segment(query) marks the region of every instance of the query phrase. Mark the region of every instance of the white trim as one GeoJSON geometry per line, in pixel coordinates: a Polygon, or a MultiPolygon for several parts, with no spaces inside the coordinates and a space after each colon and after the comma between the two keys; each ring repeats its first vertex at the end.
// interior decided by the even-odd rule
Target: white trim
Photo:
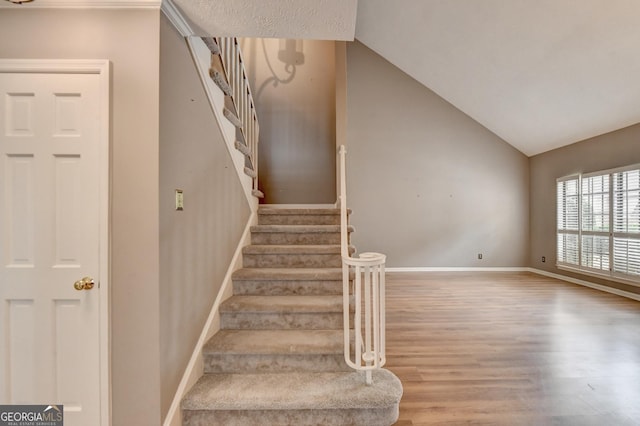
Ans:
{"type": "Polygon", "coordinates": [[[111,424],[112,407],[111,366],[111,317],[110,313],[111,287],[110,279],[111,267],[111,176],[110,172],[111,168],[110,120],[110,62],[104,60],[100,72],[101,95],[100,126],[100,211],[102,215],[100,222],[100,259],[101,271],[99,279],[100,287],[103,292],[101,299],[100,314],[101,374],[101,426],[107,426],[111,424]],[[102,282],[106,283],[106,289],[102,288],[102,282]]]}
{"type": "Polygon", "coordinates": [[[110,230],[110,201],[111,197],[110,172],[110,62],[105,60],[19,59],[0,59],[0,73],[55,73],[78,74],[96,74],[99,78],[99,163],[99,215],[100,219],[99,228],[99,273],[98,277],[100,296],[99,312],[100,400],[100,426],[109,426],[111,418],[111,350],[110,303],[111,290],[110,279],[111,257],[110,230]]]}
{"type": "Polygon", "coordinates": [[[578,174],[573,174],[561,177],[556,179],[557,184],[558,183],[576,179],[578,181],[581,175],[580,173],[576,173],[578,174]]]}
{"type": "Polygon", "coordinates": [[[589,177],[605,175],[611,175],[617,173],[634,170],[640,169],[640,163],[635,163],[637,164],[633,164],[625,166],[609,169],[590,172],[581,174],[582,177],[589,177]]]}
{"type": "Polygon", "coordinates": [[[257,214],[253,211],[248,220],[243,233],[229,265],[219,291],[210,311],[209,315],[191,356],[190,360],[187,366],[177,389],[166,417],[163,426],[176,426],[181,425],[181,414],[180,405],[183,398],[186,393],[195,382],[199,379],[202,374],[202,348],[207,341],[219,328],[219,310],[220,304],[230,296],[232,277],[233,272],[240,268],[242,263],[242,250],[244,246],[249,244],[251,235],[250,232],[251,228],[257,221],[257,214]]]}
{"type": "Polygon", "coordinates": [[[162,0],[34,0],[36,1],[27,2],[20,4],[16,4],[6,1],[0,2],[0,9],[43,9],[50,8],[73,9],[160,9],[162,0]]]}
{"type": "Polygon", "coordinates": [[[187,37],[194,36],[195,34],[188,22],[179,10],[175,5],[172,0],[162,0],[161,10],[171,23],[174,27],[183,37],[187,37]]]}
{"type": "MultiPolygon", "coordinates": [[[[623,277],[619,275],[615,275],[615,272],[607,273],[600,273],[599,270],[594,269],[592,270],[586,267],[578,268],[573,265],[564,263],[562,264],[557,263],[556,266],[558,269],[573,273],[580,274],[609,281],[611,281],[627,285],[636,287],[640,287],[640,280],[634,280],[623,277]]],[[[631,277],[633,276],[627,275],[631,277]]]]}
{"type": "Polygon", "coordinates": [[[529,271],[529,268],[525,267],[387,267],[384,269],[388,272],[524,272],[529,271]]]}
{"type": "Polygon", "coordinates": [[[65,60],[15,59],[0,59],[0,72],[15,73],[46,73],[50,74],[54,73],[69,74],[101,74],[106,73],[108,76],[109,64],[108,60],[65,60]]]}
{"type": "Polygon", "coordinates": [[[527,268],[529,272],[530,272],[556,279],[583,286],[606,292],[631,299],[638,301],[640,301],[640,294],[636,294],[622,290],[617,289],[612,287],[602,285],[566,276],[545,271],[534,268],[527,268]]]}

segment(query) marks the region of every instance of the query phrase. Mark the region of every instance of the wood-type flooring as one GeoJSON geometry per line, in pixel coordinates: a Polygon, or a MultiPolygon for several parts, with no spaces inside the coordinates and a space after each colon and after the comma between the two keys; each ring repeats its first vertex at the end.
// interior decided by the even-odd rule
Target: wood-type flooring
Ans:
{"type": "Polygon", "coordinates": [[[546,425],[613,426],[640,425],[640,302],[531,273],[491,272],[429,273],[387,273],[387,367],[402,380],[404,388],[397,425],[546,425]]]}

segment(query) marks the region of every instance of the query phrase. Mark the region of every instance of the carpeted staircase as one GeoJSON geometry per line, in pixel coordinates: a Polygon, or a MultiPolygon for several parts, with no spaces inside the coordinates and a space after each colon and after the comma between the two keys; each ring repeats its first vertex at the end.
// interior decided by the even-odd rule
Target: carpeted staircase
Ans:
{"type": "Polygon", "coordinates": [[[184,426],[231,425],[391,425],[397,420],[402,387],[396,376],[386,370],[374,371],[374,384],[368,387],[364,382],[364,373],[356,372],[347,367],[343,357],[343,319],[339,216],[338,209],[284,209],[260,208],[259,224],[252,228],[252,244],[243,249],[243,267],[233,275],[234,295],[220,306],[221,330],[205,345],[203,352],[205,373],[182,401],[183,422],[184,426]]]}

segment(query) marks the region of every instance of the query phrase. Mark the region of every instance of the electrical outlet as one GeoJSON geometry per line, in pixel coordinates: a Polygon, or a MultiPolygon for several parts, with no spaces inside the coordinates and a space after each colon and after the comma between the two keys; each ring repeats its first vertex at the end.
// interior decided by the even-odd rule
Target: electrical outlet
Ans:
{"type": "Polygon", "coordinates": [[[483,256],[482,253],[479,253],[478,255],[478,259],[481,260],[482,260],[483,256]]]}
{"type": "Polygon", "coordinates": [[[544,256],[543,255],[541,259],[542,263],[545,263],[546,261],[546,257],[544,256]]]}

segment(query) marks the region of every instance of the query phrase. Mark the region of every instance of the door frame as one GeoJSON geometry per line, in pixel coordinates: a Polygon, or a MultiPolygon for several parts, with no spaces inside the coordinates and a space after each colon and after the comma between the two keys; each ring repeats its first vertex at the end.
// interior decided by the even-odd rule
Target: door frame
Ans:
{"type": "Polygon", "coordinates": [[[96,74],[99,79],[99,142],[99,158],[97,167],[99,172],[99,261],[98,288],[100,292],[99,315],[100,403],[100,426],[109,426],[111,419],[111,348],[110,305],[110,260],[111,256],[110,231],[110,80],[110,64],[109,60],[89,59],[72,60],[66,59],[0,59],[0,73],[89,74],[96,74]]]}

